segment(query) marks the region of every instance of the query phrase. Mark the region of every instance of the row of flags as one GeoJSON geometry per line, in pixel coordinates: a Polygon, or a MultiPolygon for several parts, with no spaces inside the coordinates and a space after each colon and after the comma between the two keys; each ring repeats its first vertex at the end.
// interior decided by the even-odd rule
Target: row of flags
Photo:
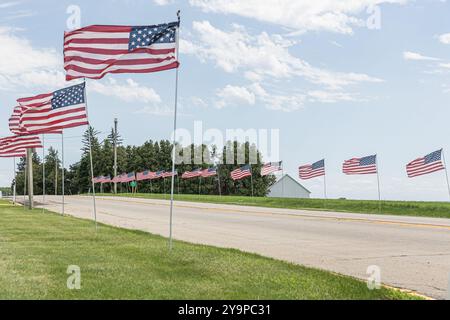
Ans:
{"type": "MultiPolygon", "coordinates": [[[[445,168],[442,155],[443,150],[441,149],[416,159],[407,164],[406,167],[407,176],[410,178],[435,172],[440,170],[444,170],[445,168]]],[[[368,156],[359,158],[354,158],[344,161],[342,168],[343,173],[349,175],[372,174],[378,174],[377,155],[368,156]]],[[[299,178],[305,180],[325,175],[325,160],[323,159],[314,163],[300,166],[298,169],[299,173],[299,178]]]]}
{"type": "MultiPolygon", "coordinates": [[[[134,172],[128,173],[124,173],[113,178],[109,176],[101,176],[93,178],[95,183],[105,183],[114,182],[118,183],[123,182],[150,180],[171,177],[172,175],[177,176],[177,170],[173,173],[162,170],[153,172],[148,170],[135,173],[134,172]]],[[[181,176],[182,179],[188,179],[200,177],[205,178],[216,176],[218,172],[217,166],[204,169],[200,168],[184,172],[181,176]]],[[[252,172],[249,164],[231,171],[230,175],[233,180],[239,180],[251,176],[252,172]]],[[[272,162],[264,164],[261,170],[261,176],[263,176],[282,170],[282,161],[277,162],[272,162]]]]}

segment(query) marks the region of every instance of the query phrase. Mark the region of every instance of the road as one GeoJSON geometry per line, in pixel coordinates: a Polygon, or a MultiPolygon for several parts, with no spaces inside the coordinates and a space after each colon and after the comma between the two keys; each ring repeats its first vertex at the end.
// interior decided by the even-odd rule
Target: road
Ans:
{"type": "MultiPolygon", "coordinates": [[[[328,270],[367,280],[367,266],[375,265],[380,268],[382,284],[411,290],[438,299],[448,299],[450,267],[450,219],[372,215],[254,207],[186,202],[175,202],[173,223],[174,238],[190,242],[239,249],[299,264],[328,270]]],[[[97,217],[99,222],[131,229],[138,229],[168,237],[169,225],[169,201],[162,200],[108,197],[97,197],[97,217]]],[[[92,197],[84,196],[65,196],[65,213],[82,218],[93,219],[92,197]]],[[[62,210],[61,197],[46,196],[46,208],[59,212],[62,210]]]]}

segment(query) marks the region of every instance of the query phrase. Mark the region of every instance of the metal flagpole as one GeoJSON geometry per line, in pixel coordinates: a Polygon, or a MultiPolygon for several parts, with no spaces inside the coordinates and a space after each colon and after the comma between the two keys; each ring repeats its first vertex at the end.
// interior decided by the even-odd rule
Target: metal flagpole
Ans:
{"type": "Polygon", "coordinates": [[[201,176],[199,176],[199,197],[201,193],[201,176]]]}
{"type": "Polygon", "coordinates": [[[381,201],[380,184],[379,174],[378,159],[378,155],[376,155],[376,163],[377,179],[378,192],[379,206],[379,213],[381,213],[381,201]]]}
{"type": "Polygon", "coordinates": [[[61,177],[62,181],[62,213],[64,216],[65,210],[65,184],[64,179],[65,181],[64,174],[64,138],[63,129],[61,132],[61,138],[62,146],[61,144],[62,152],[62,173],[61,177]]]}
{"type": "Polygon", "coordinates": [[[13,157],[13,164],[14,168],[13,173],[13,179],[14,183],[13,188],[13,202],[15,205],[16,201],[16,183],[17,185],[16,176],[16,166],[15,157],[13,157]]]}
{"type": "Polygon", "coordinates": [[[449,197],[449,201],[450,199],[450,185],[449,180],[448,171],[446,163],[444,154],[444,150],[442,148],[442,156],[444,164],[445,170],[446,180],[448,189],[449,197]]]}
{"type": "MultiPolygon", "coordinates": [[[[90,159],[91,179],[92,191],[93,199],[94,219],[95,223],[95,227],[96,233],[98,228],[97,225],[97,221],[96,202],[95,187],[94,180],[93,163],[92,150],[91,127],[89,123],[88,125],[88,135],[89,149],[90,159]]],[[[87,98],[86,89],[86,79],[84,79],[85,85],[84,90],[85,98],[86,114],[88,119],[89,119],[88,112],[87,98]]]]}
{"type": "MultiPolygon", "coordinates": [[[[175,158],[176,152],[175,148],[176,138],[175,133],[176,135],[177,121],[177,111],[178,91],[178,87],[179,69],[177,66],[176,70],[175,89],[174,111],[173,132],[172,158],[172,172],[176,171],[175,170],[175,158]]],[[[170,216],[169,239],[169,249],[172,249],[173,245],[172,237],[173,233],[173,209],[174,187],[174,177],[172,174],[171,182],[171,186],[170,209],[170,216]]],[[[180,10],[178,10],[177,13],[178,22],[178,26],[176,30],[176,57],[177,63],[179,60],[179,38],[180,16],[180,10]]]]}
{"type": "Polygon", "coordinates": [[[25,208],[26,204],[27,185],[27,179],[28,181],[27,174],[27,158],[25,158],[24,171],[24,195],[23,193],[24,199],[23,208],[25,208]]]}
{"type": "Polygon", "coordinates": [[[326,208],[327,193],[326,182],[326,174],[325,163],[325,159],[324,162],[324,174],[323,178],[324,186],[324,208],[326,208]]]}
{"type": "Polygon", "coordinates": [[[251,165],[248,166],[250,166],[250,170],[251,176],[250,174],[251,180],[251,191],[252,199],[254,195],[253,188],[253,173],[251,165]]]}
{"type": "Polygon", "coordinates": [[[30,210],[32,210],[34,205],[33,200],[33,164],[32,160],[33,150],[32,148],[28,148],[27,151],[27,162],[28,182],[28,195],[29,201],[28,206],[30,210]]]}
{"type": "Polygon", "coordinates": [[[219,167],[217,164],[217,169],[218,185],[219,195],[221,198],[221,189],[220,176],[219,167]]]}
{"type": "Polygon", "coordinates": [[[42,174],[43,174],[42,178],[43,182],[42,187],[42,210],[44,213],[45,199],[45,191],[46,193],[45,186],[45,134],[42,134],[42,174]]]}

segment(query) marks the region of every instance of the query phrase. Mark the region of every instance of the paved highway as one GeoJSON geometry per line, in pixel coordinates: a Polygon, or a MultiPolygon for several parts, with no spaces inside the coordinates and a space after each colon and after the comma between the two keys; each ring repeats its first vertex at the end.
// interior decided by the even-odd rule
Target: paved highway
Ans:
{"type": "MultiPolygon", "coordinates": [[[[450,219],[442,219],[309,211],[185,202],[176,202],[174,210],[174,238],[195,243],[234,248],[296,263],[328,270],[365,279],[368,266],[375,265],[380,267],[381,279],[384,284],[415,291],[440,300],[448,298],[448,292],[450,269],[450,219]]],[[[169,201],[161,200],[109,197],[97,197],[97,209],[98,221],[111,225],[140,230],[167,236],[169,231],[169,201]]],[[[92,197],[84,196],[66,196],[65,213],[82,218],[93,219],[92,197]]],[[[46,208],[59,212],[62,210],[61,197],[46,196],[46,208]]]]}

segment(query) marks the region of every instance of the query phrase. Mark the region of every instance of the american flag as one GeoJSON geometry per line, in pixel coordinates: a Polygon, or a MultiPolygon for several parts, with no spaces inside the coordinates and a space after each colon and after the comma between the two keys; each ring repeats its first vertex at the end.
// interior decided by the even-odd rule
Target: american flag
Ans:
{"type": "Polygon", "coordinates": [[[13,136],[0,139],[0,153],[9,153],[13,151],[21,150],[31,148],[42,148],[41,141],[37,135],[29,135],[27,136],[13,136]]]}
{"type": "Polygon", "coordinates": [[[66,80],[81,78],[101,79],[106,73],[148,73],[176,68],[180,65],[176,57],[176,33],[179,26],[179,22],[172,22],[163,24],[144,26],[120,26],[94,25],[64,33],[64,68],[66,72],[66,80]]]}
{"type": "Polygon", "coordinates": [[[188,179],[198,177],[200,177],[202,173],[202,170],[200,169],[196,169],[192,171],[187,171],[182,174],[181,178],[184,179],[188,179]]]}
{"type": "Polygon", "coordinates": [[[26,150],[24,149],[19,149],[14,151],[4,152],[0,151],[0,157],[8,158],[15,157],[25,157],[26,155],[26,150]]]}
{"type": "Polygon", "coordinates": [[[406,168],[407,174],[410,178],[431,173],[441,170],[446,169],[442,161],[442,149],[431,153],[423,157],[414,160],[407,164],[406,168]]]}
{"type": "MultiPolygon", "coordinates": [[[[29,134],[26,129],[20,126],[20,119],[22,112],[22,108],[19,104],[19,106],[14,107],[13,112],[10,118],[9,119],[9,128],[12,133],[19,135],[24,135],[29,134]]],[[[44,133],[48,133],[48,134],[52,133],[57,134],[61,134],[62,130],[60,129],[58,130],[52,130],[44,133]]]]}
{"type": "Polygon", "coordinates": [[[377,166],[376,155],[372,155],[360,158],[354,158],[344,161],[343,166],[343,173],[348,175],[365,174],[377,174],[377,166]]]}
{"type": "Polygon", "coordinates": [[[154,178],[151,179],[155,179],[164,178],[165,170],[160,170],[156,172],[154,178]]]}
{"type": "Polygon", "coordinates": [[[245,166],[238,168],[232,171],[230,175],[233,180],[239,180],[246,177],[251,176],[251,170],[250,165],[245,165],[245,166]]]}
{"type": "Polygon", "coordinates": [[[24,129],[29,133],[46,133],[50,131],[80,126],[88,124],[85,101],[85,83],[82,83],[50,93],[27,98],[23,98],[16,100],[22,107],[19,126],[24,129]]]}
{"type": "Polygon", "coordinates": [[[208,168],[201,171],[201,177],[205,178],[217,175],[217,171],[216,167],[210,167],[212,168],[208,168]]]}
{"type": "Polygon", "coordinates": [[[280,162],[272,162],[264,164],[262,168],[261,169],[261,176],[269,175],[270,174],[282,170],[282,161],[278,161],[280,162]]]}
{"type": "Polygon", "coordinates": [[[299,178],[305,180],[325,175],[325,160],[323,159],[311,164],[303,165],[299,167],[299,178]]]}
{"type": "Polygon", "coordinates": [[[95,178],[93,179],[94,183],[106,183],[111,182],[110,176],[101,176],[97,177],[93,177],[95,178]]]}
{"type": "Polygon", "coordinates": [[[136,179],[135,174],[134,172],[130,172],[130,173],[123,174],[122,177],[121,182],[125,183],[133,181],[137,180],[136,179]]]}
{"type": "Polygon", "coordinates": [[[110,181],[116,183],[124,182],[124,181],[126,178],[127,174],[125,173],[124,172],[123,174],[116,176],[110,181]]]}
{"type": "Polygon", "coordinates": [[[136,175],[136,180],[139,181],[152,179],[154,178],[156,173],[154,172],[148,171],[150,170],[146,170],[142,172],[138,172],[136,175]]]}
{"type": "Polygon", "coordinates": [[[171,172],[173,171],[169,172],[164,172],[162,175],[163,179],[164,178],[175,176],[177,175],[177,171],[175,170],[176,171],[171,172]]]}

